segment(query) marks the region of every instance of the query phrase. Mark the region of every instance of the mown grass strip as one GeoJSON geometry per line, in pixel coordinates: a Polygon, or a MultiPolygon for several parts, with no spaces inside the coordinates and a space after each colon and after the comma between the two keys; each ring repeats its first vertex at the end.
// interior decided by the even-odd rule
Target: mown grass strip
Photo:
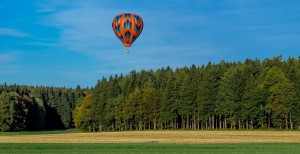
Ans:
{"type": "Polygon", "coordinates": [[[40,135],[55,134],[62,134],[73,133],[77,133],[81,132],[80,130],[76,129],[68,129],[66,130],[55,130],[39,131],[28,131],[12,132],[0,132],[0,136],[11,136],[26,135],[40,135]]]}
{"type": "Polygon", "coordinates": [[[61,144],[39,143],[28,144],[24,143],[0,143],[0,154],[9,153],[17,153],[25,154],[34,153],[43,153],[47,154],[54,153],[69,153],[67,154],[84,153],[92,154],[97,153],[113,153],[117,154],[126,153],[141,153],[145,154],[160,153],[220,153],[224,154],[231,153],[239,153],[252,154],[254,153],[271,154],[286,153],[284,154],[293,153],[300,153],[300,144],[294,143],[287,143],[265,144],[149,144],[151,143],[143,144],[73,144],[69,143],[61,144]]]}

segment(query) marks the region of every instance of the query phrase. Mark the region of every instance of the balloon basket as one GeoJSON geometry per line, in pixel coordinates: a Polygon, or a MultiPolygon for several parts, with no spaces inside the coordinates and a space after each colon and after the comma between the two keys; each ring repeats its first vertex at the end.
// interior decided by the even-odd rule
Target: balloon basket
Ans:
{"type": "Polygon", "coordinates": [[[131,48],[126,48],[125,52],[128,53],[129,53],[130,49],[131,48]]]}

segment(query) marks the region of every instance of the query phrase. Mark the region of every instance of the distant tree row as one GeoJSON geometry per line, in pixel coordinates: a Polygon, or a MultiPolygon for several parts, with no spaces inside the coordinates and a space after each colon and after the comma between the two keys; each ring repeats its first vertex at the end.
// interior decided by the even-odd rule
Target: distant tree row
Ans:
{"type": "MultiPolygon", "coordinates": [[[[228,62],[222,61],[216,64],[210,62],[206,65],[199,67],[195,66],[173,69],[169,67],[159,69],[155,71],[151,70],[148,71],[142,70],[138,72],[134,70],[127,75],[113,76],[99,80],[93,91],[78,102],[74,112],[74,121],[77,128],[89,131],[101,131],[112,130],[116,131],[129,130],[162,129],[268,129],[272,128],[285,129],[300,129],[300,59],[290,58],[285,60],[280,56],[270,59],[266,59],[262,61],[248,59],[244,62],[228,62]]],[[[72,122],[63,120],[62,121],[65,126],[69,126],[72,122]]],[[[58,108],[58,113],[62,115],[60,110],[58,108]]],[[[63,110],[70,114],[69,110],[63,110]]],[[[49,106],[56,106],[49,103],[49,106]]],[[[67,113],[66,117],[71,116],[67,113]]]]}
{"type": "Polygon", "coordinates": [[[88,89],[81,89],[78,85],[76,89],[57,88],[49,87],[35,87],[29,86],[9,85],[3,84],[5,85],[0,85],[0,131],[14,131],[33,130],[56,129],[62,129],[75,127],[72,118],[72,112],[76,105],[76,101],[83,98],[88,91],[88,89]]]}
{"type": "Polygon", "coordinates": [[[222,61],[218,64],[208,63],[207,65],[178,68],[174,70],[169,67],[159,69],[155,71],[151,70],[132,71],[127,75],[113,76],[99,80],[96,86],[91,89],[82,89],[78,86],[74,89],[47,87],[38,87],[14,85],[0,85],[0,131],[11,131],[57,129],[64,129],[76,127],[88,131],[103,131],[112,130],[116,131],[129,130],[162,129],[268,129],[272,128],[285,129],[300,129],[300,59],[291,58],[284,60],[279,56],[272,59],[266,59],[262,61],[248,59],[244,62],[228,62],[222,61]]]}

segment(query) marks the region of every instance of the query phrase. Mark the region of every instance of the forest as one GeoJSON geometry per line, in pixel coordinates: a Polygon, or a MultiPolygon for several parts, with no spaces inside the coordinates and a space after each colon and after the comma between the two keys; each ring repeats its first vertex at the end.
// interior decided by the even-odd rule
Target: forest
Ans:
{"type": "Polygon", "coordinates": [[[61,129],[74,128],[74,124],[72,114],[78,100],[82,99],[85,95],[91,89],[82,89],[78,86],[74,89],[61,88],[47,87],[38,87],[18,85],[8,85],[4,84],[0,86],[0,131],[14,131],[53,130],[61,129]]]}
{"type": "Polygon", "coordinates": [[[78,86],[74,89],[47,87],[40,87],[9,85],[0,85],[0,131],[12,131],[29,130],[78,128],[82,130],[95,132],[100,131],[152,130],[205,129],[300,129],[300,57],[284,59],[281,55],[271,59],[267,58],[263,60],[255,59],[247,59],[243,62],[229,62],[221,61],[217,63],[210,62],[206,65],[198,66],[194,65],[180,68],[172,68],[168,66],[155,70],[133,70],[125,75],[121,74],[103,78],[96,83],[95,87],[82,89],[78,86]]]}

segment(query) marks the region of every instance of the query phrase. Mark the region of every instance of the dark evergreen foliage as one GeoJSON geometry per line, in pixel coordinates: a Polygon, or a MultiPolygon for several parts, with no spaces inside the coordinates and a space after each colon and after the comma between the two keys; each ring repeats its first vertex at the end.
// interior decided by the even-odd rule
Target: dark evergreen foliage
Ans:
{"type": "Polygon", "coordinates": [[[90,99],[84,100],[77,107],[77,118],[81,120],[77,127],[87,131],[124,130],[167,129],[260,129],[271,128],[300,129],[300,88],[300,59],[290,58],[284,61],[281,56],[271,59],[265,59],[264,61],[247,59],[245,62],[237,62],[231,63],[223,61],[217,64],[209,63],[205,66],[197,67],[193,65],[189,67],[177,68],[173,70],[169,67],[160,69],[155,71],[151,70],[148,71],[142,70],[138,72],[134,70],[125,76],[104,78],[97,84],[90,99]],[[88,112],[84,106],[89,106],[93,112],[94,116],[85,119],[83,112],[88,112]]]}
{"type": "Polygon", "coordinates": [[[99,80],[95,87],[84,89],[78,86],[74,89],[47,87],[38,87],[14,85],[0,85],[0,131],[40,130],[45,129],[63,129],[76,127],[87,131],[112,131],[158,129],[269,129],[273,128],[280,129],[300,129],[300,59],[291,58],[284,60],[279,56],[272,59],[266,59],[262,61],[248,59],[244,62],[228,62],[222,61],[217,64],[209,63],[200,67],[195,66],[172,69],[168,66],[155,71],[151,70],[132,71],[126,75],[112,76],[99,80]]]}
{"type": "Polygon", "coordinates": [[[75,90],[73,89],[60,88],[46,87],[34,87],[30,86],[10,85],[5,85],[0,85],[0,131],[11,131],[34,130],[57,129],[74,128],[74,123],[72,117],[72,112],[75,108],[76,104],[76,101],[85,96],[85,94],[90,90],[86,89],[81,89],[78,86],[75,90]]]}

